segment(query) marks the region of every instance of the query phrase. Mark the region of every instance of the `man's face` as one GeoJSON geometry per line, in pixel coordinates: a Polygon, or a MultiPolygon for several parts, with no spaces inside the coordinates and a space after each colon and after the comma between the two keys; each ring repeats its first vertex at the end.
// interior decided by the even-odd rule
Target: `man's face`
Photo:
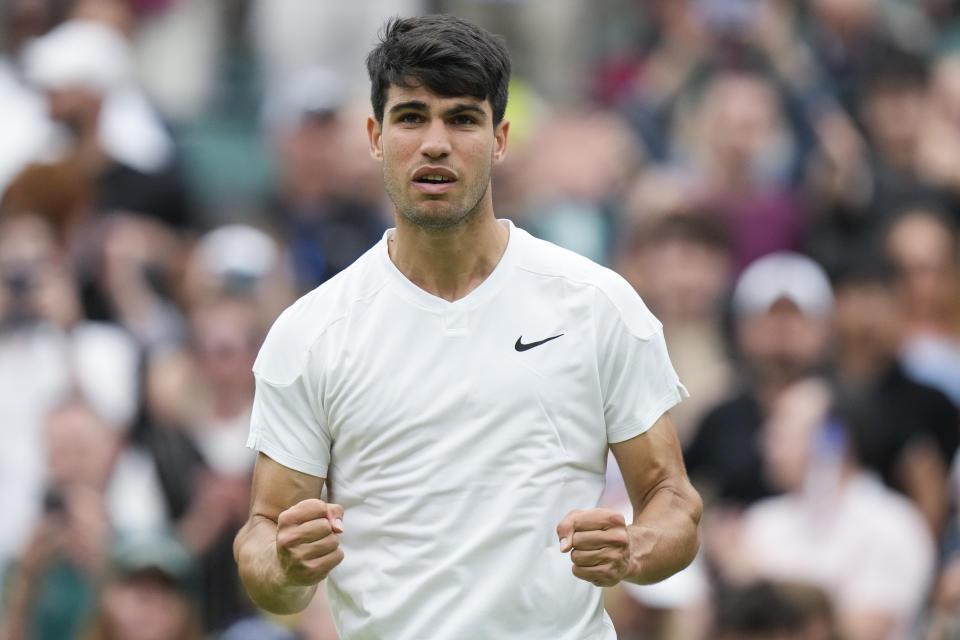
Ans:
{"type": "Polygon", "coordinates": [[[771,306],[769,310],[740,320],[737,328],[738,342],[748,365],[759,379],[775,387],[792,383],[811,372],[824,356],[829,332],[827,320],[806,315],[792,302],[785,298],[781,298],[771,306]]]}
{"type": "Polygon", "coordinates": [[[422,229],[439,230],[449,229],[465,223],[481,210],[493,207],[489,190],[492,165],[504,156],[509,123],[503,120],[494,128],[489,101],[468,96],[440,97],[422,86],[408,88],[392,85],[389,90],[382,124],[370,117],[367,126],[372,157],[381,161],[385,187],[399,217],[422,229]]]}

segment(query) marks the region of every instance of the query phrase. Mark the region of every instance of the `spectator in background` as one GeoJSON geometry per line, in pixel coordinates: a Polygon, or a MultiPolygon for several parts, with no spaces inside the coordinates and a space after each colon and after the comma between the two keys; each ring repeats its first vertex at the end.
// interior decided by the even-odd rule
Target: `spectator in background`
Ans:
{"type": "Polygon", "coordinates": [[[51,224],[57,240],[64,248],[71,262],[78,259],[87,241],[85,227],[89,222],[94,194],[92,183],[74,163],[66,161],[49,164],[31,163],[19,172],[7,187],[0,200],[0,216],[6,217],[26,212],[38,215],[51,224]]]}
{"type": "Polygon", "coordinates": [[[691,214],[673,214],[637,222],[625,221],[626,230],[621,239],[616,265],[617,271],[631,283],[662,323],[672,361],[692,396],[670,411],[681,443],[687,445],[705,413],[723,399],[732,384],[733,368],[722,326],[723,306],[732,284],[732,263],[727,238],[718,222],[706,216],[691,214]]]}
{"type": "Polygon", "coordinates": [[[745,512],[738,550],[728,555],[728,575],[757,575],[773,579],[806,581],[824,588],[834,602],[839,629],[849,640],[886,640],[912,638],[933,576],[935,543],[922,516],[910,502],[885,487],[859,464],[851,429],[853,420],[861,419],[858,403],[846,408],[823,381],[810,378],[790,386],[778,398],[762,433],[769,480],[787,494],[755,503],[745,512]]]}
{"type": "Polygon", "coordinates": [[[0,102],[3,106],[3,116],[0,120],[0,140],[5,141],[0,151],[0,194],[17,174],[46,148],[53,133],[53,126],[47,117],[44,99],[23,81],[19,66],[22,49],[30,39],[47,31],[56,20],[54,2],[47,0],[11,0],[0,7],[0,102]]]}
{"type": "Polygon", "coordinates": [[[267,0],[251,0],[247,18],[247,28],[252,46],[269,85],[278,86],[302,70],[319,66],[340,71],[343,75],[344,88],[349,96],[365,95],[369,87],[363,60],[371,45],[375,42],[378,30],[388,17],[399,15],[413,16],[423,12],[427,3],[422,0],[366,0],[363,11],[357,11],[356,7],[336,0],[288,0],[280,4],[267,0]]]}
{"type": "MultiPolygon", "coordinates": [[[[953,203],[960,201],[960,145],[955,133],[960,127],[960,52],[955,43],[945,48],[941,55],[929,63],[928,95],[920,133],[917,162],[918,173],[930,181],[948,190],[953,203]]],[[[954,210],[953,221],[959,221],[958,212],[954,210]]]]}
{"type": "Polygon", "coordinates": [[[178,343],[183,339],[182,319],[172,300],[175,293],[173,284],[179,277],[181,242],[177,235],[161,222],[144,215],[124,214],[96,215],[94,208],[96,185],[74,161],[66,160],[51,164],[30,164],[16,177],[4,194],[0,208],[3,213],[31,212],[40,215],[52,224],[58,241],[64,248],[81,290],[82,314],[93,320],[114,321],[128,330],[146,351],[178,343]]]}
{"type": "Polygon", "coordinates": [[[923,174],[919,162],[925,145],[924,133],[930,113],[929,63],[926,58],[895,50],[882,52],[866,71],[861,83],[858,113],[874,153],[870,161],[873,178],[873,192],[870,199],[867,225],[862,231],[868,238],[875,237],[879,226],[887,221],[908,203],[922,197],[934,205],[949,206],[955,204],[949,193],[923,174]]]}
{"type": "Polygon", "coordinates": [[[960,407],[960,232],[950,219],[934,210],[919,207],[906,210],[888,227],[885,238],[885,247],[899,270],[898,305],[905,315],[904,339],[901,350],[905,366],[910,375],[943,391],[960,407]]]}
{"type": "Polygon", "coordinates": [[[367,151],[360,131],[350,129],[340,113],[346,107],[346,95],[342,80],[333,70],[314,68],[292,75],[286,84],[278,87],[264,106],[264,122],[268,139],[278,161],[277,191],[268,197],[265,209],[267,220],[289,244],[297,290],[305,292],[319,285],[347,266],[379,240],[388,225],[380,186],[369,191],[351,170],[356,168],[356,163],[346,159],[367,151]]]}
{"type": "Polygon", "coordinates": [[[198,591],[202,598],[198,611],[206,629],[220,631],[240,619],[248,617],[255,611],[240,585],[232,550],[233,536],[246,518],[249,505],[249,486],[255,456],[245,445],[243,434],[248,428],[254,390],[251,369],[264,333],[264,320],[256,301],[233,289],[230,296],[213,297],[197,302],[188,314],[190,338],[184,351],[159,354],[149,363],[149,423],[144,426],[144,439],[163,479],[168,503],[176,507],[171,515],[181,539],[196,557],[198,565],[198,591]]]}
{"type": "Polygon", "coordinates": [[[572,110],[567,112],[557,111],[544,117],[524,147],[530,152],[514,163],[521,166],[524,196],[522,221],[536,235],[604,264],[611,262],[615,233],[621,222],[616,216],[622,206],[621,197],[640,165],[642,155],[626,123],[615,113],[603,110],[590,111],[572,110]]]}
{"type": "Polygon", "coordinates": [[[890,2],[871,0],[811,0],[803,27],[812,52],[832,91],[849,113],[855,113],[859,81],[867,74],[867,70],[892,47],[920,55],[927,53],[933,44],[934,33],[924,14],[912,3],[890,2]]]}
{"type": "Polygon", "coordinates": [[[180,174],[173,141],[155,111],[137,86],[129,44],[118,30],[102,21],[74,19],[61,24],[29,44],[22,55],[25,77],[46,96],[50,116],[70,135],[65,152],[95,183],[94,207],[99,211],[128,210],[142,212],[176,228],[184,228],[193,221],[187,191],[180,174]]]}
{"type": "Polygon", "coordinates": [[[798,194],[793,186],[797,162],[795,141],[786,121],[780,96],[775,85],[760,72],[746,68],[732,68],[713,71],[688,105],[680,109],[675,124],[674,161],[692,176],[693,190],[690,194],[696,208],[716,217],[729,230],[734,266],[738,272],[759,257],[772,252],[800,249],[806,225],[798,194]]]}
{"type": "Polygon", "coordinates": [[[652,159],[659,164],[669,160],[671,142],[670,135],[676,102],[693,74],[710,54],[712,37],[702,10],[705,4],[686,0],[670,0],[645,3],[643,23],[648,25],[646,31],[638,35],[641,50],[634,60],[621,61],[601,69],[596,75],[600,85],[597,89],[601,101],[618,105],[627,120],[637,131],[652,159]]]}
{"type": "Polygon", "coordinates": [[[835,315],[835,377],[840,389],[872,410],[872,418],[859,425],[868,430],[852,432],[860,463],[879,474],[887,485],[906,495],[923,514],[934,538],[939,539],[943,531],[947,506],[947,472],[960,442],[960,415],[948,398],[935,389],[918,383],[907,377],[898,359],[898,351],[903,335],[903,318],[910,311],[897,299],[894,267],[881,256],[852,254],[848,267],[840,272],[835,280],[836,310],[835,315]]]}
{"type": "Polygon", "coordinates": [[[243,224],[232,224],[217,227],[203,234],[191,248],[184,273],[183,294],[185,305],[189,308],[197,307],[222,296],[248,298],[255,302],[260,312],[262,322],[266,327],[295,299],[297,290],[294,284],[288,249],[274,237],[259,228],[243,224]]]}
{"type": "Polygon", "coordinates": [[[94,621],[88,633],[82,636],[80,640],[203,640],[206,636],[196,614],[195,587],[196,569],[189,553],[177,539],[162,529],[120,537],[113,546],[94,621]]]}
{"type": "Polygon", "coordinates": [[[823,270],[813,261],[799,254],[777,253],[762,258],[748,267],[738,280],[732,298],[733,329],[741,372],[740,384],[734,395],[711,410],[705,417],[685,452],[686,465],[699,490],[723,504],[743,506],[777,492],[762,474],[762,455],[757,436],[767,415],[780,393],[791,384],[815,371],[825,363],[833,301],[831,287],[823,270]]]}
{"type": "Polygon", "coordinates": [[[20,549],[39,512],[44,476],[42,423],[47,412],[73,393],[87,399],[99,415],[121,432],[132,423],[137,406],[139,357],[135,346],[128,336],[115,326],[87,321],[82,315],[77,287],[52,224],[35,214],[22,213],[5,216],[0,223],[0,379],[5,393],[0,394],[0,427],[6,443],[0,450],[0,500],[6,523],[0,535],[0,563],[6,563],[20,549]]]}
{"type": "Polygon", "coordinates": [[[186,332],[182,310],[178,306],[185,248],[181,238],[166,225],[156,219],[138,212],[117,212],[101,216],[87,228],[91,235],[85,252],[78,258],[78,269],[82,277],[84,309],[91,318],[115,322],[126,329],[136,340],[146,354],[179,346],[185,338],[186,332]]]}
{"type": "Polygon", "coordinates": [[[74,399],[56,408],[47,416],[45,427],[46,472],[43,508],[27,546],[10,573],[4,613],[6,637],[58,640],[78,637],[78,630],[88,624],[112,533],[139,531],[165,526],[166,519],[152,462],[139,452],[124,445],[124,433],[108,425],[84,402],[74,399]]]}
{"type": "Polygon", "coordinates": [[[715,640],[835,640],[837,636],[834,630],[831,607],[827,598],[819,589],[805,585],[771,582],[762,580],[739,587],[728,588],[718,596],[713,631],[709,637],[715,640]]]}

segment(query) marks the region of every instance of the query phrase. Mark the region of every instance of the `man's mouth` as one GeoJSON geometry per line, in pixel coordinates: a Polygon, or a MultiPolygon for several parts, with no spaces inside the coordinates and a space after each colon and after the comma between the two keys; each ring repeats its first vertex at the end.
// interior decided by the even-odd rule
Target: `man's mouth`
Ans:
{"type": "Polygon", "coordinates": [[[417,170],[413,176],[413,181],[417,188],[423,193],[430,195],[438,195],[446,192],[457,179],[456,174],[452,171],[444,167],[436,167],[424,166],[417,170]]]}
{"type": "Polygon", "coordinates": [[[453,178],[438,174],[429,174],[415,179],[414,182],[429,184],[442,184],[457,181],[453,178]]]}

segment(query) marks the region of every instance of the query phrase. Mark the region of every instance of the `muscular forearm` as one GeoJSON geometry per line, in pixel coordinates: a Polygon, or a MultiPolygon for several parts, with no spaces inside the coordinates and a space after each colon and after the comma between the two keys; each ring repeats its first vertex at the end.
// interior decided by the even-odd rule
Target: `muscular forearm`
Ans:
{"type": "Polygon", "coordinates": [[[288,584],[280,563],[276,545],[277,523],[265,517],[253,516],[238,533],[234,543],[234,553],[241,579],[249,595],[257,605],[268,611],[278,614],[289,614],[301,611],[311,600],[316,589],[316,584],[304,586],[288,584]]]}
{"type": "Polygon", "coordinates": [[[699,547],[698,526],[702,511],[702,501],[694,488],[690,485],[677,487],[664,486],[657,489],[646,503],[636,512],[633,523],[626,528],[629,539],[630,559],[628,572],[624,579],[639,584],[647,584],[659,581],[686,567],[694,559],[699,547]]]}

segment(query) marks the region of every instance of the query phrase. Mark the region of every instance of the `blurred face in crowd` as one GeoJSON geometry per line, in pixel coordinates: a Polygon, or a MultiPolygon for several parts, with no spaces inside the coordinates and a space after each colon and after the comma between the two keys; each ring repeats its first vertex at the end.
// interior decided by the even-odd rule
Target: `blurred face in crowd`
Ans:
{"type": "Polygon", "coordinates": [[[382,123],[373,118],[367,119],[371,156],[381,161],[385,187],[399,217],[422,229],[441,230],[453,228],[466,222],[484,208],[492,209],[490,178],[493,164],[504,157],[509,123],[504,120],[494,126],[490,102],[469,96],[447,97],[438,96],[423,86],[408,88],[393,85],[389,87],[382,123]]]}
{"type": "Polygon", "coordinates": [[[751,171],[754,160],[772,140],[778,126],[778,103],[776,95],[770,83],[758,75],[746,73],[724,73],[715,78],[703,99],[703,133],[708,144],[718,162],[734,164],[740,171],[751,171]]]}
{"type": "Polygon", "coordinates": [[[101,94],[91,90],[77,87],[71,88],[52,89],[47,92],[49,114],[52,119],[62,123],[75,135],[79,137],[88,135],[97,130],[103,98],[101,94]]]}
{"type": "Polygon", "coordinates": [[[902,315],[892,286],[879,282],[841,284],[835,292],[836,296],[834,320],[836,336],[841,355],[846,355],[874,368],[874,375],[883,373],[887,363],[894,357],[900,340],[902,325],[902,315]]]}
{"type": "Polygon", "coordinates": [[[715,321],[720,299],[729,288],[731,273],[730,260],[728,254],[720,248],[688,239],[676,237],[648,244],[624,257],[618,269],[634,286],[661,319],[679,322],[715,321]]]}
{"type": "Polygon", "coordinates": [[[76,286],[63,262],[51,225],[42,218],[33,214],[14,215],[0,224],[0,323],[17,324],[44,318],[63,326],[69,326],[79,314],[76,286]]]}
{"type": "Polygon", "coordinates": [[[524,164],[523,179],[527,189],[541,199],[557,201],[567,198],[575,201],[606,200],[613,193],[620,192],[639,163],[633,135],[628,126],[613,113],[573,111],[565,114],[555,114],[543,121],[530,146],[535,150],[524,164]]]}
{"type": "Polygon", "coordinates": [[[828,335],[827,319],[807,315],[794,303],[786,298],[780,298],[765,312],[743,318],[738,321],[737,332],[738,343],[746,363],[761,384],[768,384],[772,387],[782,386],[793,382],[810,373],[821,361],[824,356],[828,335]]]}
{"type": "Polygon", "coordinates": [[[919,211],[900,217],[887,234],[887,249],[901,272],[903,307],[913,315],[941,318],[955,310],[960,296],[960,275],[957,252],[957,240],[952,230],[934,216],[919,211]]]}
{"type": "Polygon", "coordinates": [[[863,117],[871,138],[884,158],[896,166],[907,168],[912,166],[926,104],[924,89],[919,81],[891,80],[872,89],[865,100],[863,117]]]}
{"type": "Polygon", "coordinates": [[[305,115],[297,125],[282,133],[278,142],[278,153],[284,186],[291,198],[307,200],[296,204],[313,204],[312,200],[325,197],[329,191],[340,180],[337,173],[339,150],[338,137],[342,124],[334,113],[325,114],[305,115]]]}
{"type": "Polygon", "coordinates": [[[931,96],[931,104],[936,114],[943,118],[954,127],[960,127],[960,54],[953,53],[944,56],[937,61],[932,72],[930,92],[931,96]]]}
{"type": "Polygon", "coordinates": [[[184,595],[170,579],[160,574],[145,572],[120,579],[106,586],[103,596],[103,622],[111,640],[184,640],[190,637],[190,614],[189,605],[184,595]]]}
{"type": "Polygon", "coordinates": [[[843,33],[858,32],[868,27],[873,19],[875,10],[874,5],[874,0],[813,0],[811,7],[817,20],[832,30],[843,33]]]}
{"type": "Polygon", "coordinates": [[[207,381],[216,388],[237,389],[252,388],[253,378],[250,372],[259,347],[258,314],[252,303],[240,300],[221,300],[200,308],[191,316],[191,324],[194,350],[201,372],[207,381]]]}
{"type": "Polygon", "coordinates": [[[97,488],[103,487],[109,474],[120,437],[90,409],[79,403],[74,403],[54,411],[48,418],[45,427],[48,472],[53,486],[65,487],[76,484],[97,488]]]}
{"type": "Polygon", "coordinates": [[[787,388],[774,402],[771,414],[764,426],[762,438],[765,472],[773,486],[785,491],[797,491],[803,486],[810,462],[813,444],[829,408],[830,396],[828,388],[818,380],[804,380],[787,388]]]}

